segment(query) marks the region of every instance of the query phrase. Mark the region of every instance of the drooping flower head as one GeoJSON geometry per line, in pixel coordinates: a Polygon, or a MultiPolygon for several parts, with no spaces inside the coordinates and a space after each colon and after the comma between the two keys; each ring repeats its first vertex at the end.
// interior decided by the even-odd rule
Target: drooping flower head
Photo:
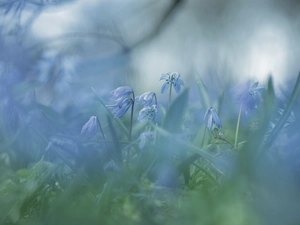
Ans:
{"type": "Polygon", "coordinates": [[[142,109],[139,113],[138,119],[136,120],[140,121],[147,118],[148,120],[152,120],[154,119],[157,112],[157,106],[155,105],[151,105],[153,106],[147,106],[142,109]]]}
{"type": "Polygon", "coordinates": [[[161,93],[164,93],[170,86],[171,83],[177,94],[180,92],[181,88],[181,86],[185,86],[185,85],[184,81],[180,78],[180,74],[176,72],[170,72],[162,74],[160,80],[165,80],[165,81],[161,88],[161,93]]]}
{"type": "Polygon", "coordinates": [[[141,95],[136,97],[135,99],[138,104],[146,107],[149,106],[151,106],[153,104],[153,100],[155,100],[155,104],[157,104],[156,96],[154,92],[148,91],[150,92],[147,92],[141,95]]]}
{"type": "Polygon", "coordinates": [[[131,143],[127,146],[126,147],[126,148],[130,148],[132,145],[137,143],[138,141],[139,143],[139,148],[140,150],[144,149],[145,146],[155,139],[156,133],[157,132],[151,131],[144,131],[146,132],[142,132],[139,136],[138,139],[131,143]]]}
{"type": "Polygon", "coordinates": [[[114,118],[118,118],[124,115],[133,103],[133,100],[130,98],[126,98],[121,101],[117,102],[117,104],[111,105],[106,105],[107,108],[112,109],[112,113],[114,114],[114,118]]]}
{"type": "Polygon", "coordinates": [[[215,109],[216,108],[211,107],[209,108],[208,108],[205,114],[204,119],[205,125],[206,123],[207,128],[211,130],[213,126],[214,123],[218,128],[219,128],[223,127],[222,126],[221,122],[219,118],[215,109]]]}
{"type": "Polygon", "coordinates": [[[149,132],[145,132],[141,133],[138,140],[140,141],[139,145],[139,149],[143,149],[147,143],[148,143],[152,140],[154,139],[155,132],[151,131],[147,131],[149,132]]]}
{"type": "Polygon", "coordinates": [[[98,130],[98,120],[97,116],[91,116],[89,120],[85,123],[81,130],[81,134],[88,138],[92,138],[93,137],[97,134],[98,130]]]}
{"type": "Polygon", "coordinates": [[[247,83],[242,84],[235,88],[234,89],[234,94],[239,104],[242,104],[245,114],[247,114],[257,108],[258,103],[261,101],[261,92],[265,90],[266,90],[266,88],[261,86],[259,86],[259,82],[255,82],[253,83],[250,81],[245,82],[247,83]]]}
{"type": "Polygon", "coordinates": [[[121,86],[111,92],[112,98],[111,96],[110,100],[114,100],[116,103],[117,104],[110,105],[106,105],[107,108],[112,109],[112,113],[113,113],[115,118],[118,118],[124,115],[130,107],[130,106],[134,104],[134,99],[133,101],[134,95],[134,93],[132,88],[127,86],[121,86]],[[132,94],[133,96],[133,98],[129,98],[128,95],[129,95],[132,94]]]}
{"type": "Polygon", "coordinates": [[[126,86],[122,86],[112,91],[111,92],[112,98],[111,96],[110,100],[114,100],[118,102],[120,102],[124,100],[124,99],[128,97],[128,95],[132,94],[133,93],[133,89],[130,87],[126,86]]]}

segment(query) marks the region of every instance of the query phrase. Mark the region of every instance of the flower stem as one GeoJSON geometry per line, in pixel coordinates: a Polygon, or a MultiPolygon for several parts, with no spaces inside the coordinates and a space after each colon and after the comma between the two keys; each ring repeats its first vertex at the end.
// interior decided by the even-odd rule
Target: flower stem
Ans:
{"type": "MultiPolygon", "coordinates": [[[[135,96],[133,91],[132,93],[133,97],[132,101],[131,114],[130,120],[129,135],[129,142],[131,142],[132,129],[133,119],[134,108],[134,104],[135,96]]],[[[130,156],[130,146],[127,150],[127,165],[129,164],[130,156]]]]}
{"type": "Polygon", "coordinates": [[[238,135],[239,131],[240,121],[242,109],[242,103],[241,103],[239,111],[237,123],[235,137],[234,147],[236,148],[237,147],[238,135]]]}
{"type": "Polygon", "coordinates": [[[168,105],[168,109],[169,109],[171,102],[171,98],[172,86],[172,82],[170,83],[169,94],[168,105]]]}
{"type": "Polygon", "coordinates": [[[152,94],[154,94],[155,102],[156,107],[157,105],[157,97],[155,93],[152,94]]]}
{"type": "Polygon", "coordinates": [[[106,146],[107,145],[106,141],[103,130],[102,131],[102,126],[101,125],[98,117],[96,117],[97,119],[98,124],[103,138],[105,141],[106,146]]]}
{"type": "Polygon", "coordinates": [[[210,174],[207,170],[200,166],[195,163],[193,163],[194,166],[206,174],[215,184],[219,189],[220,187],[220,186],[218,182],[214,177],[214,176],[210,174]]]}

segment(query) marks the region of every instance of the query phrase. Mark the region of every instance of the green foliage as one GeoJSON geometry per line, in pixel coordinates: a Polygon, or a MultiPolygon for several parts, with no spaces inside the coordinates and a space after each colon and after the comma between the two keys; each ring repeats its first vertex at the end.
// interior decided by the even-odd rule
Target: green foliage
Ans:
{"type": "MultiPolygon", "coordinates": [[[[108,117],[100,119],[104,122],[103,131],[105,135],[95,135],[90,141],[75,135],[59,134],[66,125],[64,117],[45,106],[38,107],[52,125],[46,131],[40,124],[23,125],[13,133],[5,133],[1,127],[2,141],[0,145],[0,224],[7,224],[129,224],[239,224],[267,224],[276,220],[268,216],[261,216],[259,212],[264,209],[267,214],[271,204],[283,202],[283,206],[274,208],[283,212],[278,215],[284,215],[285,206],[294,206],[299,210],[297,191],[293,176],[286,177],[286,173],[281,170],[277,154],[272,151],[272,147],[292,111],[299,92],[299,77],[286,107],[274,128],[270,130],[270,122],[276,122],[276,98],[271,77],[269,80],[267,90],[263,97],[264,102],[248,120],[241,118],[238,145],[234,146],[235,125],[229,126],[224,113],[219,115],[223,124],[222,128],[214,127],[210,130],[206,128],[202,121],[203,115],[199,115],[201,123],[189,125],[192,115],[206,109],[210,101],[206,87],[199,77],[197,83],[200,93],[199,100],[206,103],[198,107],[191,107],[188,88],[184,89],[173,101],[168,110],[162,112],[162,120],[133,124],[132,140],[128,140],[127,118],[114,119],[106,108],[102,107],[102,114],[108,117]],[[138,146],[140,141],[139,136],[140,132],[149,132],[154,134],[145,141],[145,145],[141,150],[138,146]],[[268,192],[277,196],[279,200],[270,200],[268,192]],[[254,122],[259,124],[254,128],[249,125],[254,122]],[[280,195],[289,189],[290,192],[280,195]]],[[[220,107],[225,106],[227,99],[223,95],[216,98],[220,107]]],[[[293,214],[286,224],[292,224],[298,218],[293,214]]],[[[93,90],[100,102],[105,107],[105,101],[93,90]]]]}

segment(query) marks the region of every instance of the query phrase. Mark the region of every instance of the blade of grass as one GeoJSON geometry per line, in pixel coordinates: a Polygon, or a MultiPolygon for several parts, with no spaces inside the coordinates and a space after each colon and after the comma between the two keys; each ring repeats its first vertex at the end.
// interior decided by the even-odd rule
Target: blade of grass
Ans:
{"type": "Polygon", "coordinates": [[[292,111],[294,105],[296,101],[300,91],[300,72],[299,72],[296,83],[293,90],[288,102],[288,103],[284,110],[282,114],[271,133],[270,134],[265,144],[265,147],[270,147],[272,143],[277,137],[284,126],[292,111]]]}
{"type": "Polygon", "coordinates": [[[198,93],[199,91],[199,96],[201,100],[202,105],[203,103],[203,108],[206,109],[210,107],[211,106],[210,103],[211,102],[207,89],[205,85],[201,79],[200,76],[194,75],[194,78],[197,85],[198,93]]]}

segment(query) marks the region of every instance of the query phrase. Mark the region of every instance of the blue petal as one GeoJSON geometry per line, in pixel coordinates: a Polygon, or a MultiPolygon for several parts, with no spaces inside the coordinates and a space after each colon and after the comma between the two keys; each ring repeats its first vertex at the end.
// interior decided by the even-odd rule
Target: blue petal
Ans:
{"type": "Polygon", "coordinates": [[[181,88],[181,87],[179,84],[178,86],[176,82],[173,86],[177,94],[180,92],[181,88]]]}
{"type": "Polygon", "coordinates": [[[207,122],[207,127],[208,129],[212,129],[213,123],[213,119],[212,114],[209,114],[209,116],[207,122]]]}
{"type": "Polygon", "coordinates": [[[170,85],[169,82],[165,82],[162,86],[161,89],[161,93],[163,93],[168,89],[170,85]]]}
{"type": "Polygon", "coordinates": [[[160,80],[165,80],[170,78],[170,73],[169,72],[167,73],[162,74],[160,80]]]}
{"type": "Polygon", "coordinates": [[[116,115],[113,117],[118,118],[124,115],[132,104],[132,99],[128,98],[124,100],[121,105],[117,106],[120,108],[117,108],[112,112],[116,115]]]}
{"type": "Polygon", "coordinates": [[[176,83],[179,85],[185,86],[185,82],[181,79],[179,78],[176,83]]]}
{"type": "Polygon", "coordinates": [[[139,115],[137,119],[139,121],[140,121],[146,118],[148,109],[147,108],[143,108],[139,113],[139,115]]]}

